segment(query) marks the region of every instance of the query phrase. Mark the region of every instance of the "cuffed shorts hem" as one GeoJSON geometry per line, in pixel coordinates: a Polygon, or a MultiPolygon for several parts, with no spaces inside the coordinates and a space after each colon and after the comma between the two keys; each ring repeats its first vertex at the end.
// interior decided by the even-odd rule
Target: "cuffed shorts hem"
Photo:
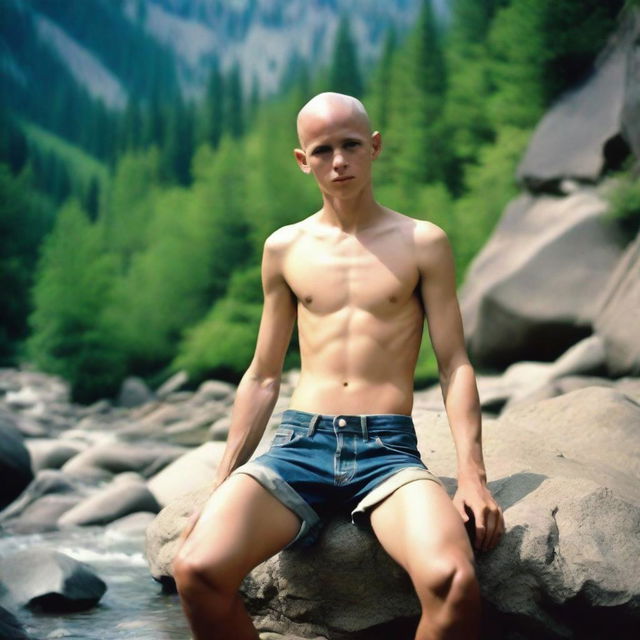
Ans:
{"type": "Polygon", "coordinates": [[[301,498],[299,494],[277,473],[268,467],[252,462],[248,462],[234,470],[230,475],[244,473],[254,478],[277,499],[301,518],[301,526],[295,538],[282,549],[286,550],[294,546],[307,546],[313,544],[317,538],[322,524],[320,518],[313,508],[301,498]]]}
{"type": "Polygon", "coordinates": [[[371,531],[370,515],[371,510],[397,490],[404,485],[414,481],[426,479],[435,482],[444,488],[444,485],[440,479],[430,471],[423,467],[416,466],[414,467],[407,467],[397,470],[385,479],[373,489],[362,499],[351,513],[351,523],[361,528],[371,531]]]}

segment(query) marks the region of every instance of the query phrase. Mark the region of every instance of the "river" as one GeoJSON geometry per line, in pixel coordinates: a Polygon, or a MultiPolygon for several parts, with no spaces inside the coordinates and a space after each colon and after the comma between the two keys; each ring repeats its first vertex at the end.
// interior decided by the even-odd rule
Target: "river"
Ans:
{"type": "Polygon", "coordinates": [[[38,547],[57,550],[89,565],[107,585],[107,590],[97,605],[86,611],[63,614],[47,614],[33,612],[26,608],[14,612],[31,635],[39,640],[63,638],[78,640],[189,640],[190,635],[177,594],[164,594],[159,584],[151,577],[144,556],[144,536],[140,533],[123,532],[95,526],[37,534],[0,536],[0,558],[14,551],[38,547]]]}

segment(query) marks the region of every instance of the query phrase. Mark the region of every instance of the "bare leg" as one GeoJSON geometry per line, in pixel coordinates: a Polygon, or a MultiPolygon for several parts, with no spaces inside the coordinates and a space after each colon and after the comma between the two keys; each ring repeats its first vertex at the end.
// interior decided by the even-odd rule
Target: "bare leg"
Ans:
{"type": "Polygon", "coordinates": [[[256,566],[279,551],[294,538],[299,530],[301,522],[299,517],[275,498],[253,478],[246,474],[235,474],[226,479],[214,492],[204,507],[198,520],[180,548],[173,562],[173,572],[184,611],[196,640],[256,640],[258,636],[238,591],[241,581],[256,566]]]}
{"type": "Polygon", "coordinates": [[[373,530],[385,550],[409,573],[422,607],[422,614],[414,640],[473,640],[478,637],[480,628],[480,593],[473,565],[473,553],[461,518],[444,489],[436,483],[428,480],[416,480],[401,487],[373,509],[371,519],[373,530]]]}

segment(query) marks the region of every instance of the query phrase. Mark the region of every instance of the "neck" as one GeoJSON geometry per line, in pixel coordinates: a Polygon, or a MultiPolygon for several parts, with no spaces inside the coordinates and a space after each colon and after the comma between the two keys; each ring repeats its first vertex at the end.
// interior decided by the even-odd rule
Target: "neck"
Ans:
{"type": "Polygon", "coordinates": [[[354,233],[373,224],[374,220],[378,218],[383,211],[383,207],[377,203],[373,196],[372,190],[368,188],[350,198],[339,198],[323,193],[323,206],[319,216],[319,221],[323,223],[340,229],[345,232],[354,233]]]}

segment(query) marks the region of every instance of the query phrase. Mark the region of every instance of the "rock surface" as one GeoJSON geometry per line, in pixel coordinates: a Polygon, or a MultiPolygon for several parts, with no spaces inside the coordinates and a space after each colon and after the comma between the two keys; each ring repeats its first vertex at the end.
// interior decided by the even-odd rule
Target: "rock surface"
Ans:
{"type": "Polygon", "coordinates": [[[106,591],[106,585],[92,570],[89,566],[61,553],[44,549],[35,548],[17,552],[3,558],[0,564],[0,605],[9,607],[26,606],[49,612],[77,611],[87,609],[95,605],[106,591]]]}
{"type": "MultiPolygon", "coordinates": [[[[509,637],[531,639],[573,637],[571,629],[604,628],[614,616],[617,639],[633,638],[640,619],[640,543],[637,533],[640,522],[640,404],[613,387],[583,387],[558,397],[515,405],[496,420],[485,421],[485,455],[492,491],[505,511],[507,533],[498,547],[489,553],[476,555],[486,609],[490,611],[485,638],[509,637]]],[[[339,515],[324,528],[316,547],[282,552],[253,570],[241,587],[250,611],[261,630],[307,637],[321,636],[333,640],[352,638],[409,638],[419,610],[406,575],[386,554],[370,534],[359,530],[339,515]]],[[[202,505],[210,493],[205,487],[171,501],[147,530],[146,553],[152,575],[165,584],[170,584],[171,562],[176,550],[176,538],[193,509],[202,505]]],[[[446,413],[425,410],[414,413],[420,451],[426,463],[454,492],[456,463],[446,413]]]]}
{"type": "Polygon", "coordinates": [[[620,235],[600,220],[607,206],[594,189],[585,188],[565,197],[521,195],[509,205],[488,242],[472,262],[460,293],[460,304],[470,356],[477,365],[502,368],[518,360],[532,360],[541,361],[555,359],[574,343],[591,333],[589,326],[595,315],[594,303],[604,287],[622,251],[620,235]]]}
{"type": "Polygon", "coordinates": [[[29,452],[24,444],[22,434],[11,422],[4,420],[0,422],[0,510],[22,493],[33,477],[29,452]]]}
{"type": "Polygon", "coordinates": [[[603,339],[608,372],[613,376],[628,374],[640,375],[640,233],[636,239],[625,251],[612,274],[600,300],[594,322],[595,330],[603,339]]]}

